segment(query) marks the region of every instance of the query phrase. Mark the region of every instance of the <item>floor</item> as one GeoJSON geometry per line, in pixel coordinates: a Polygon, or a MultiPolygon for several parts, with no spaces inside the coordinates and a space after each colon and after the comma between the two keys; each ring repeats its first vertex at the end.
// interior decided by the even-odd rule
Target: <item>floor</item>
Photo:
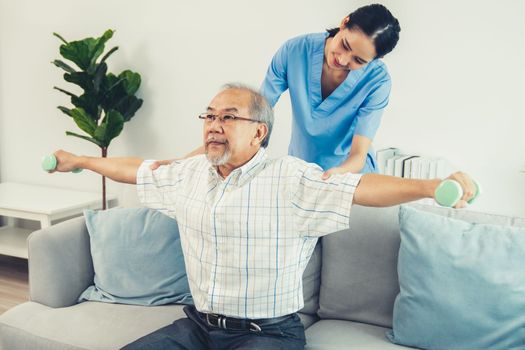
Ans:
{"type": "Polygon", "coordinates": [[[16,305],[27,301],[29,296],[27,259],[22,259],[0,255],[0,315],[15,305],[16,305]]]}

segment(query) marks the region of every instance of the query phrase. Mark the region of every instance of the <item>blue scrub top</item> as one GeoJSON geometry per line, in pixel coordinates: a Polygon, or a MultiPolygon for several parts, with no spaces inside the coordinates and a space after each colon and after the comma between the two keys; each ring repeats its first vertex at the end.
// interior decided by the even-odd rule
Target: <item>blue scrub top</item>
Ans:
{"type": "MultiPolygon", "coordinates": [[[[289,147],[289,154],[320,165],[325,170],[341,164],[347,159],[350,151],[353,135],[361,135],[373,140],[380,123],[382,113],[388,102],[391,85],[391,80],[385,64],[379,60],[375,59],[359,70],[350,71],[345,81],[324,100],[322,99],[321,82],[325,43],[328,33],[317,33],[304,35],[287,41],[277,52],[273,58],[262,86],[261,91],[272,106],[276,104],[281,94],[289,88],[293,115],[291,141],[289,147]]],[[[362,172],[376,172],[376,160],[371,146],[362,172]]]]}

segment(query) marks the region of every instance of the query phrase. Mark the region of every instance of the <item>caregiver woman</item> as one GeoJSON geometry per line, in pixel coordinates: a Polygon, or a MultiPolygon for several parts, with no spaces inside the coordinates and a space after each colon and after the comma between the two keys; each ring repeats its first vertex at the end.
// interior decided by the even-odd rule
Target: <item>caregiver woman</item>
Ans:
{"type": "Polygon", "coordinates": [[[399,22],[384,6],[376,4],[362,7],[343,19],[339,28],[331,29],[324,33],[309,34],[288,40],[277,52],[272,60],[260,90],[273,107],[281,95],[288,88],[293,112],[291,141],[289,147],[289,154],[320,165],[326,171],[323,178],[328,178],[331,174],[348,172],[361,173],[376,172],[376,163],[371,144],[379,125],[383,111],[388,103],[391,84],[391,80],[385,64],[379,59],[394,49],[398,41],[400,29],[399,22]]]}

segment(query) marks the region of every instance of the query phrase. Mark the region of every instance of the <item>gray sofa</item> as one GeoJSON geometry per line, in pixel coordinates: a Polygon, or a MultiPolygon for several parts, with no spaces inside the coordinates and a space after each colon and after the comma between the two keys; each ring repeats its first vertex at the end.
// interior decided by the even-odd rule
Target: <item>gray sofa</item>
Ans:
{"type": "MultiPolygon", "coordinates": [[[[77,298],[84,289],[93,282],[94,271],[91,259],[88,234],[83,218],[76,218],[34,233],[29,237],[29,268],[31,301],[18,305],[0,316],[0,350],[34,349],[116,349],[183,316],[182,306],[174,305],[148,307],[92,302],[77,303],[77,298]]],[[[392,325],[393,304],[399,290],[396,268],[399,243],[398,207],[384,208],[367,208],[354,206],[351,216],[351,229],[329,235],[321,239],[303,276],[305,305],[300,314],[306,330],[307,340],[307,349],[368,349],[409,349],[404,347],[391,344],[384,335],[392,325]]],[[[514,225],[518,223],[513,218],[470,211],[418,206],[423,209],[473,222],[514,225]]],[[[519,226],[525,226],[525,222],[519,222],[519,226]]]]}

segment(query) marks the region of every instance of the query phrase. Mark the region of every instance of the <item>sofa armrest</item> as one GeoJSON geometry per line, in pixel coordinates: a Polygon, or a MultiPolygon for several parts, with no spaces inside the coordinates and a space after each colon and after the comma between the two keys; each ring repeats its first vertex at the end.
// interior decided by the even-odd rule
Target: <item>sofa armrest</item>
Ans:
{"type": "Polygon", "coordinates": [[[83,217],[78,217],[32,233],[28,239],[29,263],[29,287],[31,300],[52,307],[64,307],[76,304],[79,296],[89,285],[93,284],[94,273],[90,249],[89,236],[83,217]]]}

